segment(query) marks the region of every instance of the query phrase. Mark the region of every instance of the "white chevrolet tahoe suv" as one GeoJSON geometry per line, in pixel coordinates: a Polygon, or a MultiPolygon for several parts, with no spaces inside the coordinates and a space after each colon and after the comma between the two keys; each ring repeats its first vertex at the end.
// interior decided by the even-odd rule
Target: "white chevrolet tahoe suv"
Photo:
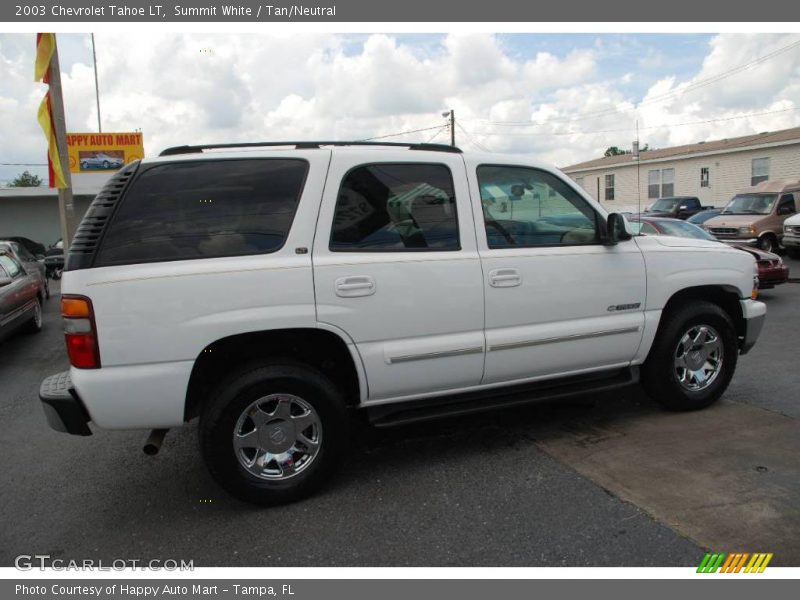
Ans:
{"type": "Polygon", "coordinates": [[[71,370],[45,379],[39,394],[51,427],[71,434],[90,435],[89,422],[106,429],[153,429],[146,450],[157,451],[165,431],[199,417],[200,450],[212,475],[230,494],[261,505],[290,501],[314,490],[334,469],[345,450],[354,412],[379,427],[642,383],[649,394],[669,410],[695,410],[717,401],[731,380],[739,355],[748,351],[760,333],[766,309],[755,297],[755,262],[750,255],[717,242],[684,238],[631,236],[621,215],[609,213],[555,168],[524,157],[464,153],[451,146],[323,142],[302,142],[178,147],[122,168],[106,185],[87,212],[70,247],[63,278],[62,312],[71,370]]]}

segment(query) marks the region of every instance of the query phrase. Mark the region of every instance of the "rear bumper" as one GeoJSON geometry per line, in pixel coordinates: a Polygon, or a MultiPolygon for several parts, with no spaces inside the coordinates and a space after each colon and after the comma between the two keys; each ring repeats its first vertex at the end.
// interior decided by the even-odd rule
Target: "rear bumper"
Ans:
{"type": "Polygon", "coordinates": [[[40,388],[39,395],[45,415],[50,426],[54,430],[75,435],[86,436],[93,434],[88,426],[89,416],[80,398],[72,385],[69,370],[51,376],[42,381],[40,388]]]}
{"type": "Polygon", "coordinates": [[[766,314],[766,305],[761,302],[749,299],[740,300],[744,321],[745,329],[743,337],[740,343],[740,354],[746,354],[754,346],[762,330],[766,314]]]}

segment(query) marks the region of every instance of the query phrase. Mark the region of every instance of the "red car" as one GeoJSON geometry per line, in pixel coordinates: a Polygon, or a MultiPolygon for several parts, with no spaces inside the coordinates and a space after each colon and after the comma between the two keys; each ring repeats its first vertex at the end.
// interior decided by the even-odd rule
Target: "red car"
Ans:
{"type": "MultiPolygon", "coordinates": [[[[685,237],[718,241],[715,237],[696,225],[678,219],[637,216],[630,223],[633,230],[637,233],[645,235],[667,235],[679,237],[685,237]]],[[[759,289],[768,289],[787,281],[789,277],[789,269],[778,255],[743,244],[730,245],[755,257],[758,267],[759,289]]]]}

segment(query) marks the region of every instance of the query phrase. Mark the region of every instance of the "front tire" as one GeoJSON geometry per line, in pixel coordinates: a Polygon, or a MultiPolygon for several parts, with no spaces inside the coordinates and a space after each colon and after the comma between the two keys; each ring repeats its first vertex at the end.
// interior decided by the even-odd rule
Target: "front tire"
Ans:
{"type": "Polygon", "coordinates": [[[778,253],[778,244],[777,240],[773,235],[768,234],[761,237],[758,241],[758,248],[764,251],[774,253],[778,253]]]}
{"type": "Polygon", "coordinates": [[[706,301],[694,301],[689,305],[675,310],[665,315],[642,371],[642,384],[648,394],[667,410],[682,411],[699,410],[712,404],[720,398],[729,384],[735,370],[738,356],[737,335],[735,327],[729,315],[717,305],[706,301]]]}
{"type": "Polygon", "coordinates": [[[202,455],[212,477],[232,496],[258,505],[275,505],[294,501],[308,495],[320,487],[336,469],[344,452],[348,436],[348,421],[343,398],[331,381],[315,369],[294,363],[252,365],[240,370],[223,383],[202,410],[200,420],[200,443],[202,455]]]}

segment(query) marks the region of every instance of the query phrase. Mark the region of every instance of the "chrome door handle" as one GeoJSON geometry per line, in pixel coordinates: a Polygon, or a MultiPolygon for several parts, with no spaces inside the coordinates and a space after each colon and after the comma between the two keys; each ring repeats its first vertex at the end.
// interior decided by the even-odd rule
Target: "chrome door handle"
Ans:
{"type": "Polygon", "coordinates": [[[335,282],[335,288],[337,296],[342,297],[356,297],[373,295],[376,291],[376,284],[374,280],[371,276],[350,276],[337,279],[335,282]]]}
{"type": "Polygon", "coordinates": [[[521,275],[517,269],[513,268],[503,268],[494,270],[489,273],[489,282],[491,287],[513,287],[521,285],[522,281],[521,275]]]}

